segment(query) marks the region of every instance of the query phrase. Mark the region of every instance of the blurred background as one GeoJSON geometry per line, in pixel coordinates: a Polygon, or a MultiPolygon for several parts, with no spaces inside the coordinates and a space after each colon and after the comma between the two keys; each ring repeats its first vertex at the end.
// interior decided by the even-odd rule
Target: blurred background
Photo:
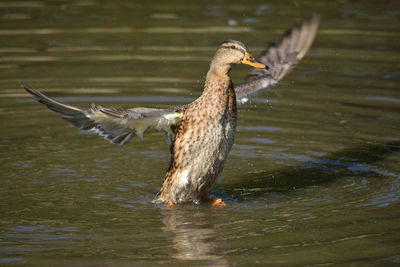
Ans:
{"type": "MultiPolygon", "coordinates": [[[[103,1],[99,0],[65,1],[14,1],[0,2],[0,164],[0,265],[15,264],[70,266],[152,266],[160,264],[180,266],[194,265],[239,266],[343,264],[400,264],[400,94],[399,90],[400,66],[400,9],[398,1],[207,1],[103,1]],[[134,140],[121,149],[98,136],[83,134],[34,101],[20,86],[20,80],[63,102],[83,106],[93,102],[108,107],[167,107],[189,103],[201,94],[204,78],[216,47],[223,40],[234,39],[244,42],[255,57],[271,42],[278,42],[285,30],[313,13],[321,14],[320,30],[309,52],[292,73],[278,85],[258,95],[239,109],[236,139],[220,183],[211,193],[228,203],[225,209],[213,209],[206,205],[187,205],[168,210],[151,203],[160,186],[169,162],[169,153],[162,134],[150,134],[140,142],[134,140]]],[[[241,83],[249,70],[249,66],[236,66],[230,74],[235,84],[241,83]]]]}

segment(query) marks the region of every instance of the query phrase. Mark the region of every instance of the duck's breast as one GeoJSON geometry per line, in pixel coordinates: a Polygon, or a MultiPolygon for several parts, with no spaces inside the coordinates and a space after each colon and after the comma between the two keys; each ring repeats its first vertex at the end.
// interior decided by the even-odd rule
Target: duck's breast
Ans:
{"type": "Polygon", "coordinates": [[[181,129],[177,132],[174,148],[174,164],[180,169],[176,173],[174,190],[177,194],[177,198],[185,202],[189,198],[194,198],[193,201],[200,200],[207,197],[208,193],[211,189],[220,173],[222,172],[225,161],[233,143],[236,130],[236,101],[233,89],[223,96],[212,97],[201,102],[193,104],[185,113],[183,117],[181,129]]]}

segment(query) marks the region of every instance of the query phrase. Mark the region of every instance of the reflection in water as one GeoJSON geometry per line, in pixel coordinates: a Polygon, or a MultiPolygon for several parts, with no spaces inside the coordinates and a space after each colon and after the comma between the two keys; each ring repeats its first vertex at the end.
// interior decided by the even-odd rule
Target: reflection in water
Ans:
{"type": "Polygon", "coordinates": [[[173,258],[181,260],[202,261],[212,261],[212,264],[218,266],[227,266],[227,260],[215,254],[215,252],[219,245],[216,239],[217,233],[213,219],[212,213],[201,210],[201,207],[193,206],[176,206],[163,212],[167,216],[162,219],[164,224],[163,231],[172,233],[173,235],[172,241],[175,252],[172,256],[173,258]]]}
{"type": "MultiPolygon", "coordinates": [[[[393,197],[393,192],[397,190],[400,186],[399,181],[400,176],[396,171],[392,171],[374,166],[375,163],[400,151],[400,141],[393,141],[384,143],[377,142],[365,144],[340,150],[333,153],[314,158],[303,155],[299,156],[298,160],[304,163],[284,167],[273,171],[269,169],[258,173],[249,173],[248,176],[241,179],[236,183],[232,183],[224,188],[228,192],[239,197],[235,188],[241,188],[241,194],[246,191],[251,193],[252,197],[262,196],[269,191],[291,191],[296,188],[302,188],[329,183],[339,179],[343,180],[346,177],[361,175],[365,177],[385,177],[398,178],[393,180],[389,189],[382,192],[381,199],[385,199],[386,204],[394,203],[398,200],[397,196],[393,197]]],[[[284,154],[286,158],[295,155],[284,154]]],[[[375,195],[378,191],[373,192],[375,195]]]]}

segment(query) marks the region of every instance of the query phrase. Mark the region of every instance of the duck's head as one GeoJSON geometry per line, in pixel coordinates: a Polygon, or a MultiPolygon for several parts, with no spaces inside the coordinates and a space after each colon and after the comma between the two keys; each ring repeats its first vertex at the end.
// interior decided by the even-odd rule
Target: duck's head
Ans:
{"type": "Polygon", "coordinates": [[[213,67],[218,67],[224,69],[227,67],[229,72],[230,67],[235,64],[246,64],[256,68],[269,68],[266,66],[256,61],[251,55],[248,51],[246,46],[242,43],[238,41],[234,40],[228,40],[221,43],[218,48],[214,56],[212,63],[213,67]]]}

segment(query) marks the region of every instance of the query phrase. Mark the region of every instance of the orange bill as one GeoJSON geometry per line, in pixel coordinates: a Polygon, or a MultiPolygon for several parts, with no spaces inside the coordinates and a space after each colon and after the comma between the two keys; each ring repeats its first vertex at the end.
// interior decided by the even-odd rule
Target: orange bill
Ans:
{"type": "Polygon", "coordinates": [[[267,66],[256,61],[254,57],[253,58],[249,52],[246,52],[244,57],[241,61],[242,64],[246,64],[256,68],[262,68],[267,69],[267,66]]]}

